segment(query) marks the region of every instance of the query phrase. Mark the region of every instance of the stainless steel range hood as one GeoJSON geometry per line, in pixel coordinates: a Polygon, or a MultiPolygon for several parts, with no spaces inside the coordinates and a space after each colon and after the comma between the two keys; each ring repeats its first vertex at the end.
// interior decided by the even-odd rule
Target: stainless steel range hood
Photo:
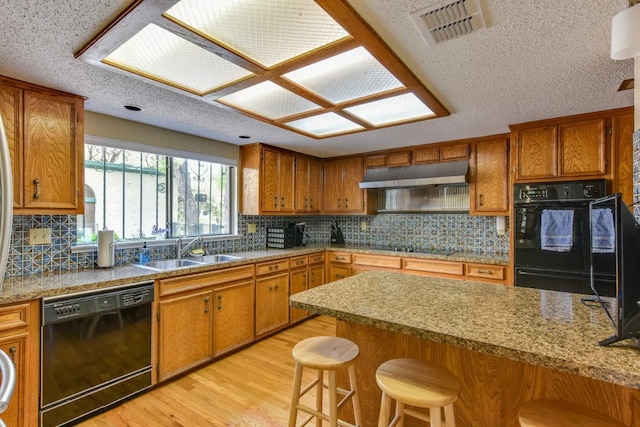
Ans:
{"type": "Polygon", "coordinates": [[[388,168],[375,168],[366,170],[363,181],[359,184],[360,188],[369,189],[403,188],[420,187],[439,185],[464,184],[468,182],[467,177],[469,163],[467,159],[458,161],[444,162],[421,165],[408,166],[388,168]]]}

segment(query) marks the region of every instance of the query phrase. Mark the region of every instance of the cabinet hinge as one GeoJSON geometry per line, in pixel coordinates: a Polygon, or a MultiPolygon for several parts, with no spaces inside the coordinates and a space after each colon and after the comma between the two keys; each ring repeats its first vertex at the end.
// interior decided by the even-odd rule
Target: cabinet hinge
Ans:
{"type": "Polygon", "coordinates": [[[606,126],[605,130],[607,135],[612,135],[613,131],[612,133],[612,126],[606,126]]]}

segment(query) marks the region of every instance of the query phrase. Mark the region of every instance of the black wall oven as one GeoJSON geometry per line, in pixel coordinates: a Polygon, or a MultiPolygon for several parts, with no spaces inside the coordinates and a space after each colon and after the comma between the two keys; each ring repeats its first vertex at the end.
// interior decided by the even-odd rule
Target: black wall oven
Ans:
{"type": "MultiPolygon", "coordinates": [[[[589,213],[589,202],[606,195],[606,180],[592,180],[590,181],[577,181],[518,184],[514,186],[515,274],[515,286],[519,286],[578,293],[591,294],[591,239],[589,213]],[[542,215],[557,214],[562,215],[567,211],[571,211],[565,238],[571,236],[560,249],[545,247],[543,235],[551,232],[543,222],[542,215]]],[[[602,273],[597,276],[595,282],[596,289],[600,295],[613,296],[615,292],[615,258],[613,253],[594,254],[594,262],[599,266],[594,270],[602,273]]]]}
{"type": "Polygon", "coordinates": [[[41,364],[40,427],[67,425],[141,391],[151,386],[151,316],[154,287],[152,282],[103,291],[70,295],[43,300],[41,347],[41,364]]]}

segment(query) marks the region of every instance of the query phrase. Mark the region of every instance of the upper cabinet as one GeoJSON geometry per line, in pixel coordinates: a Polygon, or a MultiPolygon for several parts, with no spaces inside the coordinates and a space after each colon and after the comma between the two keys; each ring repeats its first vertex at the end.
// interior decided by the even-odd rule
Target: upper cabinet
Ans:
{"type": "Polygon", "coordinates": [[[514,146],[514,155],[515,181],[522,181],[551,180],[561,178],[577,179],[590,178],[605,178],[607,171],[607,153],[608,149],[605,132],[605,117],[588,118],[583,115],[581,118],[545,121],[511,126],[511,136],[514,146]]]}
{"type": "Polygon", "coordinates": [[[412,153],[413,160],[412,161],[413,164],[422,164],[440,162],[459,160],[465,160],[469,158],[469,143],[457,143],[455,144],[449,144],[433,146],[434,147],[424,146],[414,149],[412,153]]]}
{"type": "Polygon", "coordinates": [[[359,188],[359,184],[362,180],[364,176],[363,156],[324,160],[324,212],[329,213],[352,213],[359,214],[366,213],[365,191],[359,188]]]}
{"type": "Polygon", "coordinates": [[[295,207],[297,213],[320,213],[322,205],[321,201],[322,195],[323,167],[321,159],[300,154],[296,154],[295,157],[296,194],[295,207]]]}
{"type": "Polygon", "coordinates": [[[612,192],[621,193],[626,204],[629,205],[634,202],[633,195],[633,143],[634,121],[633,110],[627,113],[613,118],[612,125],[612,136],[615,153],[616,165],[613,169],[614,180],[613,178],[614,186],[612,192]]]}
{"type": "Polygon", "coordinates": [[[371,168],[390,167],[407,166],[411,164],[411,151],[407,150],[402,151],[383,153],[379,153],[368,155],[364,158],[365,166],[367,169],[371,168]]]}
{"type": "Polygon", "coordinates": [[[19,214],[71,214],[82,213],[84,205],[83,194],[83,112],[84,98],[44,88],[0,76],[0,107],[10,150],[13,175],[14,203],[14,213],[19,214]]]}
{"type": "Polygon", "coordinates": [[[509,210],[508,137],[473,142],[471,146],[470,169],[470,215],[509,215],[509,210]]]}

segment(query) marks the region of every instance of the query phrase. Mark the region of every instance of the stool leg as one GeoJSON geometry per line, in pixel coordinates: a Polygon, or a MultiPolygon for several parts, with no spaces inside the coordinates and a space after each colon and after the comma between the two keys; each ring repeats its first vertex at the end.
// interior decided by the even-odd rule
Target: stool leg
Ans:
{"type": "Polygon", "coordinates": [[[398,427],[403,427],[404,425],[405,418],[404,407],[405,406],[403,402],[397,401],[396,400],[395,416],[399,418],[399,422],[395,425],[398,427]]]}
{"type": "MultiPolygon", "coordinates": [[[[319,383],[316,385],[316,410],[321,413],[323,412],[323,370],[319,369],[318,368],[316,377],[319,383]]],[[[322,427],[322,419],[316,416],[316,427],[322,427]]]]}
{"type": "Polygon", "coordinates": [[[389,423],[389,413],[391,406],[391,398],[383,392],[382,395],[380,412],[379,417],[378,427],[388,427],[389,423]]]}
{"type": "Polygon", "coordinates": [[[362,418],[360,409],[359,394],[357,387],[356,379],[355,366],[351,364],[348,368],[349,379],[350,383],[350,389],[354,391],[354,394],[352,400],[354,411],[355,423],[357,427],[363,427],[362,418]]]}
{"type": "Polygon", "coordinates": [[[302,375],[303,366],[296,361],[294,371],[294,377],[292,391],[291,406],[290,411],[289,422],[288,427],[295,427],[296,423],[297,413],[297,406],[299,402],[301,385],[302,375]]]}
{"type": "Polygon", "coordinates": [[[336,374],[336,370],[328,370],[329,394],[329,418],[330,416],[329,425],[331,427],[337,427],[337,422],[338,418],[337,413],[337,397],[336,374]]]}
{"type": "Polygon", "coordinates": [[[429,409],[430,413],[430,427],[442,427],[441,410],[440,406],[435,408],[431,408],[429,409]]]}
{"type": "Polygon", "coordinates": [[[454,409],[453,404],[450,404],[444,407],[445,420],[445,423],[446,427],[456,427],[454,409]]]}

